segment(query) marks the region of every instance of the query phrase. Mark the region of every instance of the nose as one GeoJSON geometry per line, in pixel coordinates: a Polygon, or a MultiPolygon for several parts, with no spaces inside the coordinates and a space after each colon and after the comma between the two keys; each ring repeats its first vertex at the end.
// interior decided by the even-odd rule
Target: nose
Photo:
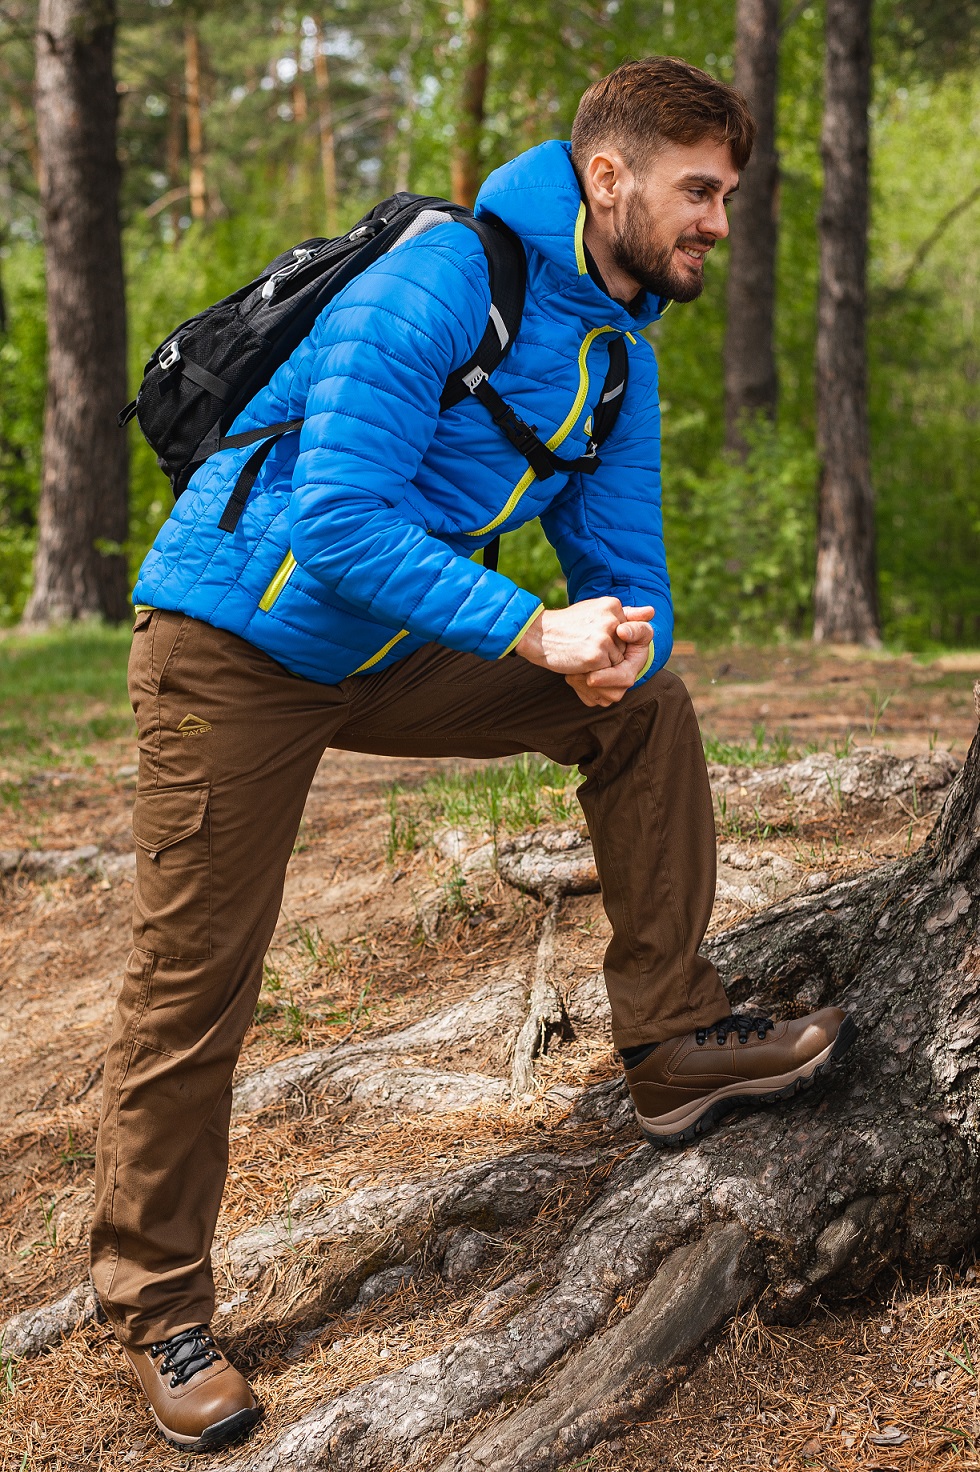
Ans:
{"type": "Polygon", "coordinates": [[[729,233],[729,223],[724,198],[719,194],[713,200],[710,207],[698,222],[698,228],[703,234],[712,236],[716,239],[725,239],[729,233]]]}

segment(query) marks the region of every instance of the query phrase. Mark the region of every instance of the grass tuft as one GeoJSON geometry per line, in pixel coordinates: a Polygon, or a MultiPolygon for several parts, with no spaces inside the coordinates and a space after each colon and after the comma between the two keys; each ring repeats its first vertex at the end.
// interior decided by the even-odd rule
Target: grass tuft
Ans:
{"type": "Polygon", "coordinates": [[[127,695],[126,673],[131,634],[129,626],[109,627],[92,621],[37,633],[8,633],[0,637],[0,761],[26,768],[58,766],[68,757],[83,761],[86,750],[92,743],[120,737],[132,731],[133,719],[127,695]]]}
{"type": "Polygon", "coordinates": [[[517,833],[545,823],[575,821],[582,817],[574,794],[582,779],[576,769],[562,766],[528,753],[514,759],[467,770],[456,769],[435,775],[419,787],[407,790],[397,783],[389,787],[387,801],[389,820],[386,855],[391,864],[399,852],[410,853],[430,840],[433,830],[441,826],[456,826],[497,837],[499,833],[517,833]]]}

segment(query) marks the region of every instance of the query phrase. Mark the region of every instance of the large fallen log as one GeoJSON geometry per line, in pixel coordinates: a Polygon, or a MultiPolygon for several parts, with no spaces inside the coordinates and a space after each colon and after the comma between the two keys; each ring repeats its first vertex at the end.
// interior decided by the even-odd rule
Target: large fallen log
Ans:
{"type": "MultiPolygon", "coordinates": [[[[270,1428],[233,1463],[240,1472],[381,1471],[397,1464],[440,1472],[550,1472],[644,1414],[671,1381],[671,1367],[693,1355],[739,1305],[756,1298],[766,1316],[797,1320],[818,1293],[831,1297],[863,1289],[889,1263],[903,1261],[920,1268],[963,1252],[977,1242],[980,1201],[980,938],[980,737],[976,738],[927,842],[916,854],[861,877],[779,905],[718,938],[713,946],[736,1000],[764,1007],[809,1006],[833,999],[854,1013],[862,1029],[847,1068],[801,1102],[733,1118],[691,1150],[665,1154],[639,1146],[618,1165],[584,1211],[565,1220],[563,1242],[522,1292],[510,1317],[473,1315],[467,1333],[429,1356],[327,1401],[287,1429],[270,1428]]],[[[622,1081],[613,1079],[586,1092],[573,1112],[620,1129],[630,1117],[622,1081]]]]}

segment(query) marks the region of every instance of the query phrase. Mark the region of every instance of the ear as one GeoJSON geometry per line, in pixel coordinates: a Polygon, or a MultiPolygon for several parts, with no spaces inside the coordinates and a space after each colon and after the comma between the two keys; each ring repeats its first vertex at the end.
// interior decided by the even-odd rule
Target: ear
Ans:
{"type": "Polygon", "coordinates": [[[584,183],[590,203],[599,211],[614,209],[617,203],[629,189],[633,182],[633,175],[620,152],[612,146],[593,154],[584,170],[584,183]]]}

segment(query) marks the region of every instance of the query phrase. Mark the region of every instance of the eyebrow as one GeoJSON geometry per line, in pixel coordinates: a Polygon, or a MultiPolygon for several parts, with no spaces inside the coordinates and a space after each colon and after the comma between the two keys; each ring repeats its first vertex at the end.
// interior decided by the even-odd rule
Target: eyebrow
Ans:
{"type": "MultiPolygon", "coordinates": [[[[682,176],[678,183],[683,186],[693,183],[697,183],[714,190],[721,190],[724,182],[716,176],[700,173],[690,173],[682,176]]],[[[737,181],[731,188],[724,192],[729,195],[737,192],[739,186],[737,181]]]]}

